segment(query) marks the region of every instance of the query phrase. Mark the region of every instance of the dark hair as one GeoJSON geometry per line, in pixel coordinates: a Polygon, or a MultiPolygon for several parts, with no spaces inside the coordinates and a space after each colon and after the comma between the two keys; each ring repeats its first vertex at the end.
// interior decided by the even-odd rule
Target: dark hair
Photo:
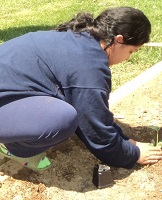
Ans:
{"type": "Polygon", "coordinates": [[[107,47],[112,45],[114,42],[114,37],[117,35],[122,35],[123,37],[124,44],[128,45],[132,45],[136,46],[141,45],[148,42],[151,31],[151,25],[148,19],[144,14],[143,12],[137,9],[130,7],[116,7],[118,8],[114,8],[108,9],[102,12],[99,16],[94,19],[92,14],[83,12],[82,13],[78,13],[75,17],[68,22],[58,25],[55,30],[59,31],[60,32],[64,31],[71,30],[74,32],[79,33],[86,31],[88,32],[94,37],[98,40],[103,41],[106,43],[107,47]]]}

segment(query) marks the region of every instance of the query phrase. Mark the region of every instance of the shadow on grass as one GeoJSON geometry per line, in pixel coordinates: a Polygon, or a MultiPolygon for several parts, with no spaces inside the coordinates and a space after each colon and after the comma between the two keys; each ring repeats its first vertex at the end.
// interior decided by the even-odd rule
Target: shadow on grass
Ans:
{"type": "Polygon", "coordinates": [[[22,35],[29,32],[34,32],[40,30],[50,30],[55,28],[57,26],[53,25],[55,26],[48,26],[41,25],[37,26],[32,26],[16,27],[12,27],[4,30],[0,30],[0,40],[5,42],[6,41],[11,39],[22,35]]]}

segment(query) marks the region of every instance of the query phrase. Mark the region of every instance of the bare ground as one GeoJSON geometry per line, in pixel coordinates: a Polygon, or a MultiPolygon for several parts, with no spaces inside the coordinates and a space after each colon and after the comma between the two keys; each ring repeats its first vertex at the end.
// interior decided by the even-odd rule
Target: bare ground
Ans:
{"type": "MultiPolygon", "coordinates": [[[[111,167],[111,173],[113,181],[110,185],[105,188],[101,189],[96,188],[92,182],[93,172],[94,165],[100,163],[85,147],[78,139],[76,135],[67,141],[48,151],[48,156],[51,160],[53,165],[51,169],[40,173],[24,168],[13,161],[6,159],[0,159],[0,200],[28,200],[32,199],[43,200],[107,200],[116,200],[157,200],[162,199],[162,178],[161,174],[162,170],[162,161],[160,161],[156,164],[151,166],[142,166],[136,165],[133,169],[129,170],[119,168],[119,169],[111,167]]],[[[148,127],[151,125],[162,127],[162,122],[161,118],[162,114],[162,98],[161,87],[162,83],[161,74],[138,89],[130,95],[125,97],[123,100],[110,109],[116,114],[118,124],[123,128],[124,132],[131,136],[134,139],[145,142],[151,142],[152,139],[156,139],[156,132],[148,127]]],[[[160,139],[162,140],[162,129],[159,132],[160,139]]]]}

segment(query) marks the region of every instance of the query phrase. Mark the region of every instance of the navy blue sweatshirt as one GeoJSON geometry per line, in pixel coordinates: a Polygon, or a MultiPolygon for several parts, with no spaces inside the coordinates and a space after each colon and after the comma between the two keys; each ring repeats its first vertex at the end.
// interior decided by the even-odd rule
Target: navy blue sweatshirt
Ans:
{"type": "Polygon", "coordinates": [[[76,133],[78,136],[95,156],[103,162],[111,166],[127,168],[132,168],[138,159],[140,154],[139,148],[133,145],[128,142],[128,137],[124,135],[120,127],[114,122],[113,115],[109,110],[108,101],[111,90],[111,72],[109,68],[108,57],[100,45],[100,43],[87,33],[77,34],[70,31],[64,32],[57,32],[52,30],[50,31],[40,31],[26,34],[6,42],[0,45],[0,106],[18,99],[31,96],[52,96],[64,100],[73,106],[77,110],[79,118],[79,125],[76,133]]]}

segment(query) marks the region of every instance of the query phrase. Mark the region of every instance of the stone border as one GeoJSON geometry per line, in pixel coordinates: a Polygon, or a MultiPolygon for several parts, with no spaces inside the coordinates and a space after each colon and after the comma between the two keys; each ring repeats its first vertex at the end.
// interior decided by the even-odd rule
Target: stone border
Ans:
{"type": "Polygon", "coordinates": [[[130,94],[140,87],[145,83],[149,81],[159,74],[161,71],[162,73],[162,61],[160,62],[159,62],[152,67],[148,69],[130,81],[126,83],[110,94],[109,104],[110,108],[116,104],[116,103],[120,101],[126,96],[130,94]]]}

